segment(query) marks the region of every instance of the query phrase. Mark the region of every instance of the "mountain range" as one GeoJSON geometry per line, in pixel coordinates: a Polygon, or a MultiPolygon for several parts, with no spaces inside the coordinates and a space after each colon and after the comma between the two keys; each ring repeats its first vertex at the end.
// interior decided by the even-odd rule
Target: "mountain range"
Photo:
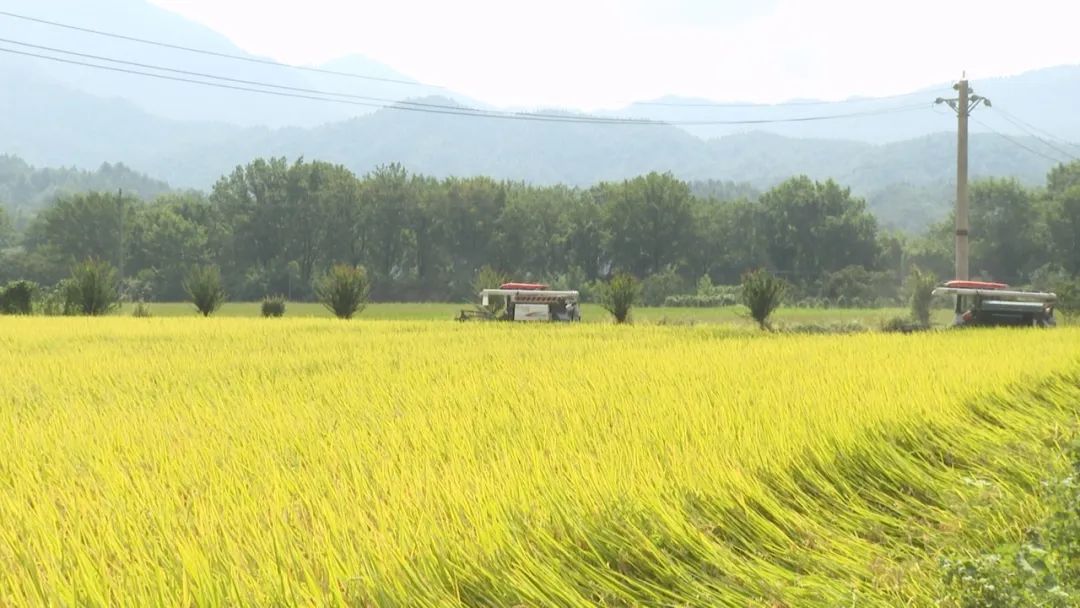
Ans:
{"type": "MultiPolygon", "coordinates": [[[[616,124],[534,121],[461,115],[484,104],[451,91],[430,89],[385,65],[356,55],[315,67],[323,73],[268,65],[212,30],[141,0],[31,0],[6,0],[0,11],[204,50],[216,56],[139,43],[0,15],[12,39],[25,44],[0,43],[2,49],[51,56],[54,60],[0,52],[0,77],[9,85],[0,89],[0,154],[15,154],[33,165],[92,167],[115,161],[178,187],[206,188],[233,167],[260,156],[302,156],[342,163],[360,174],[388,162],[400,162],[410,170],[438,176],[482,174],[504,179],[579,185],[621,179],[649,171],[668,171],[689,180],[731,180],[764,189],[794,174],[837,179],[865,197],[886,224],[916,230],[947,212],[955,166],[955,115],[932,100],[953,93],[945,83],[895,98],[817,102],[813,100],[770,106],[669,97],[634,104],[599,114],[662,121],[672,124],[616,124]],[[328,91],[384,101],[353,105],[203,86],[159,78],[208,79],[190,74],[213,74],[244,82],[271,83],[297,91],[328,91]],[[55,58],[155,74],[160,78],[56,62],[55,58]],[[382,80],[335,76],[325,71],[359,74],[382,80]],[[186,75],[138,66],[159,66],[185,70],[186,75]],[[829,120],[805,120],[838,115],[850,116],[829,120]],[[439,113],[416,103],[441,106],[439,113]],[[100,57],[119,59],[128,63],[109,63],[100,57]]],[[[993,99],[993,108],[977,108],[972,126],[971,158],[972,176],[1012,176],[1028,183],[1040,183],[1054,162],[1080,157],[1080,118],[1069,102],[1080,97],[1080,66],[1063,66],[974,83],[979,93],[993,99]]]]}

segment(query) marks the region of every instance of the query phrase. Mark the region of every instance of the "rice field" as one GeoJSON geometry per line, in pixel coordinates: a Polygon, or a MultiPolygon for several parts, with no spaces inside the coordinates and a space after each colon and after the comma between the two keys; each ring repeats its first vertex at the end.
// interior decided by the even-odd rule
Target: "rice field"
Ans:
{"type": "MultiPolygon", "coordinates": [[[[650,307],[636,307],[633,312],[634,322],[647,324],[670,323],[685,324],[721,324],[751,328],[755,325],[741,305],[711,308],[650,307]]],[[[820,324],[857,322],[874,329],[887,319],[908,314],[908,310],[899,308],[859,309],[837,309],[784,307],[775,311],[775,322],[780,325],[820,324]]],[[[455,303],[371,303],[357,318],[367,320],[422,321],[447,321],[455,318],[463,308],[470,308],[469,304],[455,303]]],[[[184,302],[149,303],[149,307],[154,317],[192,317],[197,315],[192,304],[184,302]]],[[[308,302],[288,302],[286,314],[287,318],[333,318],[321,304],[308,302]]],[[[228,302],[214,316],[219,317],[260,317],[260,302],[228,302]]],[[[583,322],[588,323],[609,323],[611,317],[600,305],[587,303],[582,306],[583,322]]],[[[951,310],[934,310],[934,320],[941,325],[947,325],[952,319],[951,310]]],[[[130,316],[132,305],[127,304],[115,313],[120,316],[130,316]]]]}
{"type": "Polygon", "coordinates": [[[943,596],[937,562],[944,555],[979,551],[1014,537],[1043,513],[1039,482],[1066,466],[1060,446],[1074,436],[1080,405],[1080,329],[937,332],[911,336],[870,333],[848,336],[764,335],[737,327],[465,324],[404,321],[212,318],[2,318],[0,329],[0,606],[932,606],[943,596]]]}

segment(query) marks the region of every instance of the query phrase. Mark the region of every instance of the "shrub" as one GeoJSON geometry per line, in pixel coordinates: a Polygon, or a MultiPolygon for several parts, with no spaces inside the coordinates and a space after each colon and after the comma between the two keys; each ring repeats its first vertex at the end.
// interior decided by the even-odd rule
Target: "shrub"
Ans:
{"type": "Polygon", "coordinates": [[[61,281],[52,288],[43,288],[39,290],[35,308],[38,313],[47,316],[71,315],[76,314],[74,303],[69,298],[69,291],[68,286],[69,280],[66,279],[61,281]]]}
{"type": "Polygon", "coordinates": [[[616,274],[608,281],[599,285],[599,302],[613,317],[617,323],[624,323],[629,319],[632,308],[640,296],[641,286],[638,280],[628,273],[621,272],[616,274]]]}
{"type": "Polygon", "coordinates": [[[751,317],[755,320],[761,329],[770,329],[769,320],[773,312],[780,306],[787,291],[788,287],[786,282],[763,269],[759,269],[745,274],[742,279],[742,302],[749,309],[751,317]]]}
{"type": "Polygon", "coordinates": [[[933,273],[921,271],[918,267],[912,267],[908,280],[908,289],[910,293],[911,317],[924,327],[930,327],[931,306],[933,297],[932,293],[937,283],[937,278],[933,273]]]}
{"type": "Polygon", "coordinates": [[[97,316],[107,314],[119,307],[119,296],[116,270],[108,263],[103,261],[89,260],[73,267],[71,276],[64,284],[64,313],[97,316]]]}
{"type": "Polygon", "coordinates": [[[640,293],[639,300],[643,306],[661,306],[669,296],[684,294],[688,287],[686,283],[673,267],[669,266],[657,273],[647,276],[640,284],[640,293]]]}
{"type": "Polygon", "coordinates": [[[732,306],[738,303],[738,299],[734,294],[719,294],[703,295],[699,294],[693,295],[681,295],[669,296],[664,300],[664,305],[668,307],[692,307],[703,308],[732,306]]]}
{"type": "Polygon", "coordinates": [[[895,276],[890,272],[871,271],[859,265],[853,265],[831,273],[826,274],[821,281],[821,296],[837,302],[842,298],[851,308],[862,308],[882,297],[888,298],[895,295],[897,291],[895,276]]]}
{"type": "Polygon", "coordinates": [[[781,328],[786,333],[819,335],[838,335],[860,333],[866,332],[867,328],[861,323],[857,321],[855,321],[826,324],[799,324],[781,328]]]}
{"type": "Polygon", "coordinates": [[[284,316],[286,309],[286,301],[285,297],[281,295],[271,296],[264,296],[261,307],[262,316],[267,318],[272,317],[276,318],[284,316]]]}
{"type": "MultiPolygon", "coordinates": [[[[490,265],[485,265],[479,270],[472,283],[473,294],[469,297],[475,298],[477,294],[486,289],[496,289],[508,281],[508,277],[503,273],[494,269],[490,265]]],[[[480,307],[493,316],[497,316],[501,312],[505,305],[504,298],[492,298],[487,306],[480,307]]]]}
{"type": "Polygon", "coordinates": [[[137,276],[124,279],[119,286],[120,299],[125,302],[144,302],[152,298],[152,284],[156,278],[157,272],[152,270],[143,270],[137,276]]]}
{"type": "Polygon", "coordinates": [[[1068,312],[1075,312],[1080,309],[1080,281],[1074,280],[1064,280],[1054,284],[1051,290],[1058,296],[1056,307],[1068,312]]]}
{"type": "Polygon", "coordinates": [[[882,322],[881,331],[888,333],[911,333],[928,329],[928,325],[924,325],[907,317],[894,317],[882,322]]]}
{"type": "Polygon", "coordinates": [[[1031,279],[1031,288],[1040,291],[1050,291],[1057,295],[1056,309],[1068,312],[1074,312],[1080,309],[1080,281],[1073,278],[1058,264],[1048,264],[1033,272],[1031,279]]]}
{"type": "Polygon", "coordinates": [[[0,314],[17,315],[28,315],[33,313],[33,301],[38,291],[38,285],[30,281],[12,281],[0,290],[0,314]]]}
{"type": "Polygon", "coordinates": [[[323,305],[340,319],[350,319],[355,314],[362,311],[366,306],[370,287],[370,283],[365,269],[361,266],[351,266],[343,264],[339,264],[332,267],[330,271],[319,280],[315,289],[316,296],[323,305]]]}
{"type": "Polygon", "coordinates": [[[131,315],[136,318],[150,318],[152,314],[149,307],[146,302],[140,299],[140,300],[136,302],[131,315]]]}
{"type": "Polygon", "coordinates": [[[594,300],[593,285],[588,279],[586,274],[580,267],[572,266],[566,273],[553,275],[547,278],[543,281],[551,286],[552,289],[569,291],[574,290],[579,292],[579,298],[581,302],[590,302],[594,300]]]}
{"type": "Polygon", "coordinates": [[[220,271],[216,266],[195,266],[188,274],[184,282],[184,289],[200,314],[207,317],[219,309],[226,299],[226,294],[222,282],[220,271]]]}
{"type": "Polygon", "coordinates": [[[705,296],[714,295],[717,289],[711,278],[708,274],[704,274],[698,281],[696,285],[696,294],[700,296],[705,296]]]}

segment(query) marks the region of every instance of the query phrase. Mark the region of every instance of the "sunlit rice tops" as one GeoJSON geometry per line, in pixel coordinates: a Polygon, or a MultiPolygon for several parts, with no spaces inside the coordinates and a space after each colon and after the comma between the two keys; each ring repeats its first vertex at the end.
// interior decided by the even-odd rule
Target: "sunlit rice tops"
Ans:
{"type": "Polygon", "coordinates": [[[1056,427],[1063,433],[1076,415],[1074,384],[1061,380],[1080,370],[1077,330],[944,332],[922,335],[770,336],[719,328],[518,325],[254,319],[3,319],[0,329],[0,604],[173,605],[455,605],[589,605],[746,605],[773,601],[801,605],[933,599],[933,550],[946,544],[979,543],[1039,510],[1033,493],[1056,427]],[[995,495],[965,484],[964,479],[986,479],[995,495]]]}

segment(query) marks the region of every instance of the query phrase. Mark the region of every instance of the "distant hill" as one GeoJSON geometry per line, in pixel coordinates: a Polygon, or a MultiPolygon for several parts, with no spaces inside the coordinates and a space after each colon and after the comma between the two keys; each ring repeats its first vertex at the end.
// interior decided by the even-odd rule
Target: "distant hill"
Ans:
{"type": "Polygon", "coordinates": [[[121,164],[104,164],[94,171],[86,171],[73,168],[35,168],[16,156],[0,155],[0,205],[15,214],[32,213],[63,193],[93,190],[102,191],[112,191],[123,189],[126,193],[144,198],[152,198],[169,190],[168,184],[138,173],[121,164]]]}
{"type": "MultiPolygon", "coordinates": [[[[17,86],[0,87],[0,153],[14,154],[35,165],[96,167],[102,163],[126,161],[133,164],[160,154],[165,150],[182,150],[190,145],[209,146],[232,140],[243,129],[222,124],[172,121],[155,116],[126,101],[96,97],[30,74],[14,72],[0,67],[0,78],[7,82],[18,82],[17,86]]],[[[183,173],[183,167],[176,167],[174,173],[183,173]]],[[[248,139],[257,130],[248,129],[248,139]]]]}
{"type": "MultiPolygon", "coordinates": [[[[756,125],[691,125],[683,128],[699,137],[714,138],[760,129],[793,138],[836,138],[880,143],[905,140],[948,130],[955,130],[956,117],[948,108],[941,106],[931,109],[936,97],[956,97],[950,83],[942,83],[897,98],[877,99],[852,99],[840,102],[814,102],[810,100],[795,100],[795,105],[729,104],[713,100],[670,96],[637,103],[604,113],[610,115],[678,122],[698,122],[776,120],[848,114],[870,114],[841,120],[794,122],[756,125]],[[899,107],[906,111],[893,113],[899,107]]],[[[1011,134],[1023,134],[1027,130],[1013,121],[1014,117],[1048,132],[1050,136],[1080,143],[1080,113],[1075,112],[1075,100],[1080,98],[1080,66],[1070,65],[1047,68],[1007,77],[985,79],[971,82],[977,93],[992,100],[993,107],[976,109],[971,127],[972,133],[990,133],[991,129],[1011,134]]],[[[1080,154],[1080,149],[1073,148],[1073,154],[1080,154]]]]}
{"type": "MultiPolygon", "coordinates": [[[[243,126],[316,125],[370,113],[374,108],[279,97],[151,79],[7,54],[0,56],[0,68],[21,72],[99,97],[122,99],[149,113],[174,120],[220,122],[243,126]]],[[[291,87],[399,100],[431,93],[433,89],[379,81],[339,77],[209,56],[103,37],[2,16],[0,23],[13,39],[43,46],[232,78],[291,87]]],[[[4,0],[2,8],[6,11],[74,25],[220,53],[257,59],[215,31],[142,0],[48,0],[4,0]]],[[[410,78],[366,57],[352,56],[316,67],[409,82],[410,78]]],[[[19,49],[31,52],[97,63],[103,62],[34,49],[19,49]]],[[[139,67],[121,66],[144,71],[139,67]]]]}

